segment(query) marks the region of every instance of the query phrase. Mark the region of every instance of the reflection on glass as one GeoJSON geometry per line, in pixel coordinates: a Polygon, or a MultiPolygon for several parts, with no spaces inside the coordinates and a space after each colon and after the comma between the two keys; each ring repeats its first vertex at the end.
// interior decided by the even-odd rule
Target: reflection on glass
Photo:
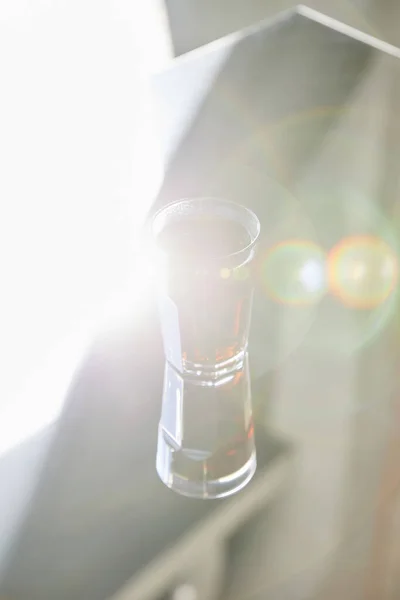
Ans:
{"type": "Polygon", "coordinates": [[[215,498],[229,495],[241,489],[253,476],[256,466],[247,348],[253,292],[251,269],[260,227],[257,217],[246,208],[224,200],[206,198],[179,201],[160,210],[154,218],[152,227],[158,267],[158,292],[161,324],[166,359],[162,411],[159,429],[157,460],[157,471],[163,482],[178,493],[192,497],[215,498]]]}

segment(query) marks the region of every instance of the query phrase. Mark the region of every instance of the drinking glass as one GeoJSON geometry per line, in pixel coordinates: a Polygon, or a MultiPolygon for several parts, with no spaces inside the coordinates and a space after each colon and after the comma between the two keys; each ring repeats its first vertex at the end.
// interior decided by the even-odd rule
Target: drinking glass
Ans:
{"type": "Polygon", "coordinates": [[[197,498],[221,498],[235,493],[249,482],[256,470],[256,458],[247,347],[252,305],[253,287],[252,266],[261,225],[253,211],[227,200],[208,198],[181,200],[166,206],[156,213],[152,221],[152,235],[157,277],[157,291],[164,350],[166,357],[161,417],[159,425],[156,467],[160,478],[168,487],[180,494],[197,498]]]}

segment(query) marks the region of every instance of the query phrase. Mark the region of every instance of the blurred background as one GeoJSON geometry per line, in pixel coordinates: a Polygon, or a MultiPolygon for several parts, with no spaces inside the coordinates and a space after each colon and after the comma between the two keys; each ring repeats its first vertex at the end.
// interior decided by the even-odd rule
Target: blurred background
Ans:
{"type": "Polygon", "coordinates": [[[400,4],[395,0],[310,0],[304,13],[290,13],[295,3],[269,0],[148,0],[142,3],[124,0],[0,0],[0,271],[2,279],[0,302],[0,590],[10,599],[124,600],[173,598],[280,599],[395,599],[399,595],[398,490],[397,389],[398,156],[400,137],[397,109],[400,104],[400,4]],[[183,503],[162,493],[153,471],[163,358],[142,246],[142,227],[153,208],[177,197],[210,193],[248,199],[263,222],[265,255],[252,335],[255,412],[268,440],[255,488],[232,500],[232,523],[220,525],[224,510],[183,503]],[[243,39],[260,29],[256,42],[244,42],[234,33],[250,27],[243,39]],[[268,25],[284,10],[283,28],[268,25]],[[192,542],[184,537],[192,531],[201,536],[192,542]],[[321,302],[328,294],[334,305],[321,302]]]}

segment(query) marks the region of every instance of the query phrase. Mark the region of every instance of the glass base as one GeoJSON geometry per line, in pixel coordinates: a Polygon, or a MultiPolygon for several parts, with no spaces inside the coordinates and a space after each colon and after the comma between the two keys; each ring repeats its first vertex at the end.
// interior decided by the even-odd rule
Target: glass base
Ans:
{"type": "Polygon", "coordinates": [[[246,463],[235,472],[223,477],[216,479],[208,479],[207,466],[207,460],[200,461],[193,459],[195,464],[197,473],[200,465],[203,477],[196,480],[186,478],[175,471],[174,451],[165,439],[161,430],[159,434],[156,466],[157,472],[161,480],[168,488],[181,495],[192,498],[203,499],[217,499],[227,497],[238,492],[246,486],[252,478],[256,470],[257,463],[255,449],[251,454],[246,463]]]}

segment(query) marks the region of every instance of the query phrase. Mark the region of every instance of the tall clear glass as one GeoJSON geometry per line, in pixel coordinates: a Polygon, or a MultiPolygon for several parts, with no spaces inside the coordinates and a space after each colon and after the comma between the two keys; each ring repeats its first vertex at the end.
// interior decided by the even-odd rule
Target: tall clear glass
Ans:
{"type": "Polygon", "coordinates": [[[156,466],[160,478],[168,487],[181,494],[197,498],[219,498],[235,493],[249,482],[256,469],[256,457],[247,348],[253,295],[252,266],[261,225],[255,214],[243,206],[221,199],[202,198],[182,200],[164,207],[153,217],[152,226],[157,272],[159,310],[166,361],[161,416],[159,427],[156,466]]]}

